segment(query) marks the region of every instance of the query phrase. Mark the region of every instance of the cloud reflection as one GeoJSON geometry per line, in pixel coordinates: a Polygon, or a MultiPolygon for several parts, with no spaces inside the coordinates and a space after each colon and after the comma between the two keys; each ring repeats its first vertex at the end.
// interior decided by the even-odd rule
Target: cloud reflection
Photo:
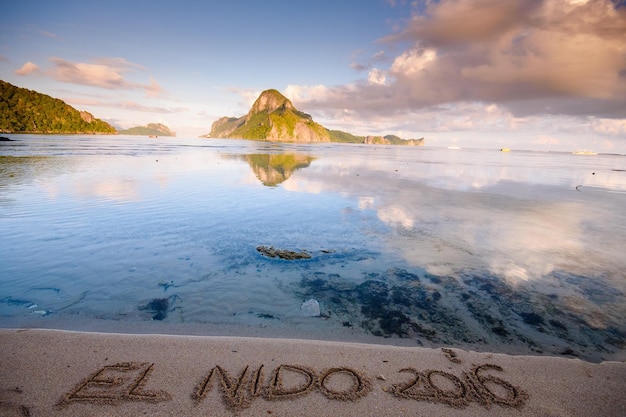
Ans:
{"type": "Polygon", "coordinates": [[[85,183],[81,184],[75,189],[78,194],[84,196],[95,196],[99,198],[120,203],[127,203],[140,201],[142,198],[139,189],[139,184],[133,180],[117,178],[113,178],[93,183],[85,183]]]}
{"type": "MultiPolygon", "coordinates": [[[[622,233],[625,218],[619,208],[624,203],[622,195],[612,195],[600,189],[583,193],[569,186],[532,184],[533,178],[540,176],[549,183],[554,172],[538,170],[534,173],[523,171],[523,176],[509,167],[496,167],[478,162],[465,166],[461,160],[457,165],[431,164],[412,170],[392,169],[378,163],[343,159],[335,165],[332,160],[324,159],[312,169],[304,171],[290,181],[290,190],[305,192],[312,189],[353,197],[360,210],[375,210],[378,218],[391,229],[390,234],[383,236],[391,251],[400,254],[411,264],[422,267],[435,274],[451,274],[467,268],[486,270],[513,283],[540,279],[556,271],[565,271],[590,277],[604,272],[613,277],[626,269],[626,261],[614,250],[619,241],[626,244],[622,233]]],[[[562,183],[576,183],[578,178],[564,178],[562,183]]]]}

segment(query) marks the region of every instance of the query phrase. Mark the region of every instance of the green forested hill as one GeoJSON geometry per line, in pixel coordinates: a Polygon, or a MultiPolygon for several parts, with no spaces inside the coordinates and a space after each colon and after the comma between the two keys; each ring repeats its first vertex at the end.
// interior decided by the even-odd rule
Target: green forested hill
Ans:
{"type": "Polygon", "coordinates": [[[44,133],[48,134],[71,133],[98,133],[115,134],[117,130],[105,122],[95,118],[89,112],[80,112],[62,101],[41,93],[18,87],[4,81],[0,80],[0,132],[13,133],[44,133]]]}
{"type": "Polygon", "coordinates": [[[290,100],[274,89],[263,91],[253,105],[247,115],[238,118],[234,117],[223,117],[212,123],[211,132],[203,137],[224,138],[300,142],[335,142],[386,145],[397,145],[420,146],[424,145],[424,139],[411,139],[405,140],[395,135],[379,136],[356,136],[346,132],[335,130],[329,130],[314,121],[311,116],[296,109],[290,100]]]}
{"type": "Polygon", "coordinates": [[[220,138],[236,138],[258,140],[268,140],[298,142],[330,142],[330,135],[326,129],[313,121],[310,115],[297,110],[289,100],[276,90],[270,89],[261,93],[246,116],[235,118],[223,117],[213,123],[211,133],[206,136],[220,138]]]}
{"type": "Polygon", "coordinates": [[[152,136],[167,136],[172,137],[176,136],[176,133],[163,124],[157,123],[151,123],[146,126],[139,126],[135,127],[125,130],[120,130],[119,133],[129,135],[152,136]]]}

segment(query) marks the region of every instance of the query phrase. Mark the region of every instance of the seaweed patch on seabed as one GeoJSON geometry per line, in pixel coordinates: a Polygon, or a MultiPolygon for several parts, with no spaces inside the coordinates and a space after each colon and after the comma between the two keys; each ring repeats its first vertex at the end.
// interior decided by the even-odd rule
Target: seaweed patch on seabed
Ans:
{"type": "Polygon", "coordinates": [[[259,246],[255,249],[263,255],[272,258],[278,258],[288,260],[311,259],[311,256],[308,252],[304,251],[297,252],[288,250],[278,249],[271,246],[259,246]]]}
{"type": "Polygon", "coordinates": [[[177,306],[172,306],[173,304],[182,302],[182,299],[177,295],[173,295],[167,298],[162,298],[154,299],[148,303],[144,305],[139,307],[139,310],[143,310],[148,311],[149,314],[152,314],[152,320],[156,320],[161,321],[167,318],[168,314],[175,311],[179,310],[183,307],[177,306]]]}
{"type": "Polygon", "coordinates": [[[544,353],[572,355],[594,361],[602,360],[602,354],[618,352],[626,347],[626,326],[614,315],[603,314],[598,305],[613,308],[624,300],[624,294],[591,278],[583,278],[564,273],[550,275],[547,279],[578,283],[575,287],[580,294],[568,296],[549,294],[523,285],[513,286],[502,279],[489,273],[472,270],[461,271],[457,276],[438,276],[425,273],[415,274],[400,268],[393,268],[381,273],[368,273],[359,284],[338,275],[319,272],[305,273],[293,289],[297,296],[316,299],[323,303],[328,314],[344,326],[353,327],[358,326],[368,333],[382,337],[414,338],[421,346],[426,341],[436,345],[484,345],[505,344],[532,353],[544,353]]]}

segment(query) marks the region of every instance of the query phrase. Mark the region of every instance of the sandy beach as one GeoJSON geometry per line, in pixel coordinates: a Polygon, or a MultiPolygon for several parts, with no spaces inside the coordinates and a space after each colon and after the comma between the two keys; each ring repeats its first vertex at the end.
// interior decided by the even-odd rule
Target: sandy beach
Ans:
{"type": "Polygon", "coordinates": [[[523,356],[469,352],[457,349],[432,349],[286,339],[112,334],[26,329],[2,329],[0,335],[0,416],[194,416],[201,415],[224,416],[391,416],[414,415],[463,416],[619,416],[626,414],[626,362],[589,363],[576,359],[523,356]]]}

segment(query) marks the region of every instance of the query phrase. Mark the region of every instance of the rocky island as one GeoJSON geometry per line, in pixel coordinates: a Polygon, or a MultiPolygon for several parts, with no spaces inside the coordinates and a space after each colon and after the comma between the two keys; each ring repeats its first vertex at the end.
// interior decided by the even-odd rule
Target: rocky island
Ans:
{"type": "Polygon", "coordinates": [[[296,109],[290,100],[274,89],[263,91],[245,116],[238,117],[222,117],[213,123],[210,133],[201,137],[212,138],[229,138],[271,141],[294,142],[336,142],[390,145],[399,145],[420,146],[424,144],[424,138],[405,140],[394,135],[380,136],[356,136],[345,132],[334,130],[329,130],[314,121],[310,115],[296,109]]]}
{"type": "Polygon", "coordinates": [[[128,129],[119,131],[120,134],[128,135],[151,136],[160,136],[175,137],[177,133],[173,131],[165,125],[160,123],[151,123],[145,126],[138,126],[128,129]]]}
{"type": "Polygon", "coordinates": [[[244,116],[238,118],[230,117],[222,117],[213,123],[211,131],[206,137],[223,138],[232,138],[275,141],[302,142],[330,142],[330,135],[327,129],[313,121],[310,115],[297,110],[289,100],[276,90],[265,90],[256,100],[248,113],[244,116]]]}

